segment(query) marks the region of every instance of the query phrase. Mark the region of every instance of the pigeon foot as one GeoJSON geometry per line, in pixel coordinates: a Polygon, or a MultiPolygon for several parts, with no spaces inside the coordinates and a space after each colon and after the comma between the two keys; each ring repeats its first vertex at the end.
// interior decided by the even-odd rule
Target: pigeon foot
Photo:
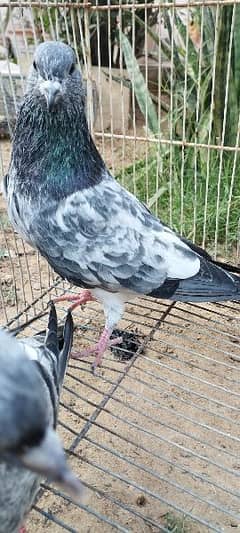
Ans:
{"type": "Polygon", "coordinates": [[[92,366],[93,373],[95,373],[96,367],[101,366],[103,355],[107,348],[114,345],[118,344],[122,342],[122,337],[117,337],[111,340],[110,338],[112,331],[105,327],[104,330],[98,342],[94,345],[80,352],[72,352],[71,357],[75,359],[80,359],[95,353],[95,360],[92,366]]]}
{"type": "Polygon", "coordinates": [[[89,301],[95,301],[95,299],[92,294],[90,290],[82,290],[79,295],[71,294],[65,294],[59,297],[52,299],[53,303],[56,303],[65,301],[70,302],[75,302],[69,307],[69,311],[71,311],[80,305],[82,305],[88,302],[89,301]]]}

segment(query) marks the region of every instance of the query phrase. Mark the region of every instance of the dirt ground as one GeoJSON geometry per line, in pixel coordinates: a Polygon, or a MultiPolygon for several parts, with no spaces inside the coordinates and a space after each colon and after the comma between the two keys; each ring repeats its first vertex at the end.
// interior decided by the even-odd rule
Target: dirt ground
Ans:
{"type": "MultiPolygon", "coordinates": [[[[232,531],[240,528],[239,508],[240,442],[239,366],[240,362],[239,335],[240,308],[238,304],[230,303],[223,305],[174,305],[145,298],[129,304],[119,327],[135,333],[139,352],[135,359],[119,361],[112,351],[108,353],[97,376],[92,376],[89,360],[70,361],[61,401],[59,428],[66,450],[70,451],[69,460],[78,475],[88,487],[86,503],[79,506],[70,501],[58,488],[45,487],[39,500],[29,516],[26,524],[28,533],[54,533],[63,529],[80,533],[121,531],[142,532],[159,531],[162,527],[175,532],[232,531]]],[[[62,292],[64,284],[48,290],[56,280],[44,261],[39,257],[13,233],[7,219],[4,202],[0,197],[0,215],[2,230],[0,234],[0,256],[2,324],[9,322],[29,304],[36,302],[19,317],[23,321],[44,308],[51,297],[62,292]]],[[[75,324],[74,351],[86,346],[96,338],[104,322],[102,310],[98,304],[91,304],[73,314],[75,324]]],[[[114,142],[115,164],[122,165],[122,141],[114,142]]],[[[105,159],[109,166],[113,167],[111,143],[105,140],[105,159]]],[[[10,145],[5,140],[2,144],[2,155],[5,169],[8,163],[10,145]]],[[[126,143],[124,161],[125,166],[132,163],[132,144],[126,143]]],[[[30,334],[45,327],[46,317],[38,320],[26,333],[30,334]]],[[[136,153],[142,157],[143,145],[136,145],[136,153]]],[[[64,310],[58,306],[59,316],[64,316],[64,310]]]]}

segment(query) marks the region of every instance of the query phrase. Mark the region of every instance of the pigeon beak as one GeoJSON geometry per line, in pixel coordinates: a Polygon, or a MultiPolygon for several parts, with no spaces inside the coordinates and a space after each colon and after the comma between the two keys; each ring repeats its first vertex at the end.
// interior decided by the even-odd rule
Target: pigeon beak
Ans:
{"type": "Polygon", "coordinates": [[[40,86],[40,91],[44,96],[46,100],[47,106],[48,111],[52,111],[55,107],[57,103],[61,100],[62,96],[62,87],[60,83],[61,82],[48,80],[43,82],[42,82],[40,86]]]}
{"type": "Polygon", "coordinates": [[[52,481],[57,483],[67,492],[71,495],[74,500],[83,502],[84,492],[83,486],[79,479],[78,479],[67,465],[65,455],[59,438],[54,430],[48,427],[45,436],[40,445],[33,447],[23,454],[20,458],[22,466],[23,466],[43,476],[48,478],[52,481]]]}

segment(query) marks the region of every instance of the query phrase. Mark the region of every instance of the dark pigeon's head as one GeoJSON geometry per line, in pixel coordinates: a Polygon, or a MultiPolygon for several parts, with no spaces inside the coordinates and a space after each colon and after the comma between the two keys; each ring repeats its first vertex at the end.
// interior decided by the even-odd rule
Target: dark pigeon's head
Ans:
{"type": "Polygon", "coordinates": [[[66,98],[73,97],[71,98],[81,97],[82,85],[80,72],[77,67],[76,55],[73,49],[69,46],[61,42],[55,41],[49,41],[40,44],[36,49],[33,60],[28,79],[28,83],[27,90],[33,92],[43,98],[48,112],[56,111],[59,106],[61,106],[66,98]]]}

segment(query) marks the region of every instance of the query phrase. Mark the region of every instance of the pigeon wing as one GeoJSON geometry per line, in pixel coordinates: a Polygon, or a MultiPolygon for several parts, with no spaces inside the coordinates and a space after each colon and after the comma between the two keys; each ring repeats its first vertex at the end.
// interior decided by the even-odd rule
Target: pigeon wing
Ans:
{"type": "Polygon", "coordinates": [[[134,292],[149,293],[155,288],[160,286],[167,279],[185,279],[194,275],[198,272],[200,264],[198,255],[172,231],[157,219],[134,197],[113,180],[106,179],[97,185],[72,194],[57,204],[53,203],[42,211],[37,219],[33,220],[30,231],[36,246],[47,259],[56,272],[76,285],[91,287],[99,287],[111,291],[117,291],[124,287],[134,292]]]}

